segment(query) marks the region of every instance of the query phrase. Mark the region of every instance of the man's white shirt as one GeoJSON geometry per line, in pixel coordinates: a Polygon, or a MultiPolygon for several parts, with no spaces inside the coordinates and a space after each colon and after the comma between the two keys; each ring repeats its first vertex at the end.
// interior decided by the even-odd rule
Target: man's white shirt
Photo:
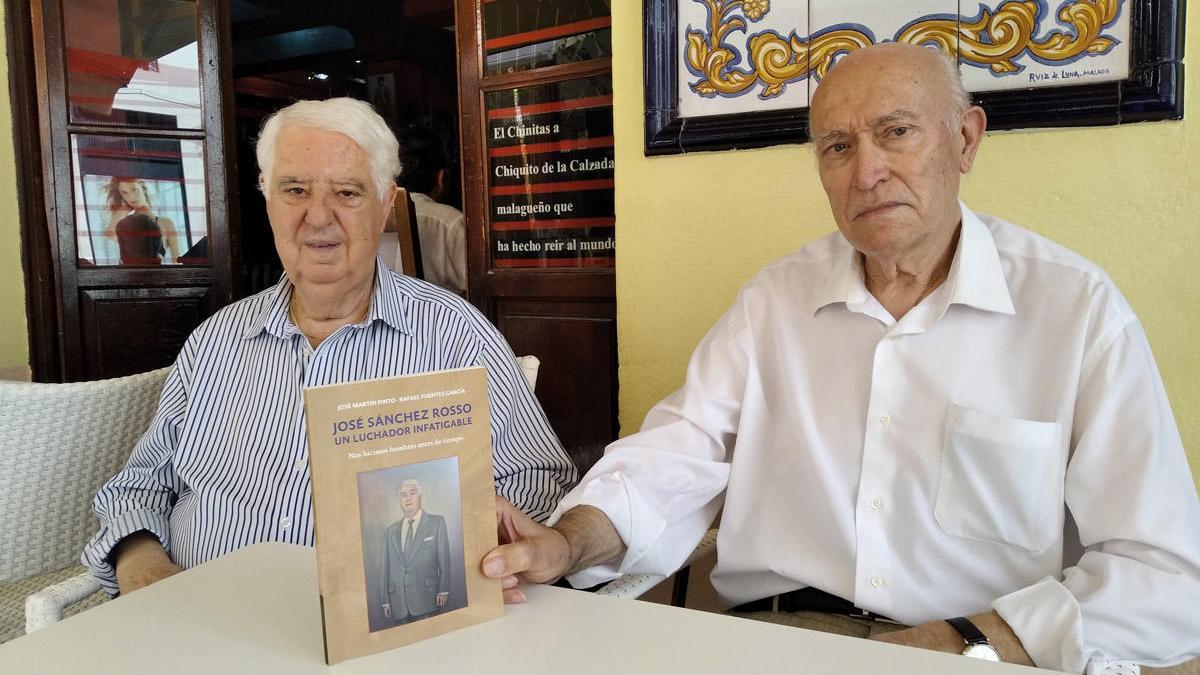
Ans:
{"type": "Polygon", "coordinates": [[[411,196],[415,210],[420,240],[424,279],[460,295],[465,292],[467,283],[466,267],[465,219],[463,213],[452,206],[437,202],[422,193],[412,192],[411,196]]]}
{"type": "Polygon", "coordinates": [[[857,606],[912,625],[995,609],[1011,625],[1038,666],[1074,671],[1097,670],[1113,658],[1166,666],[1200,650],[1200,508],[1180,438],[1145,335],[1135,315],[1107,275],[1097,266],[1041,236],[963,207],[959,244],[947,281],[897,322],[864,287],[860,255],[836,232],[763,269],[746,287],[693,353],[684,386],[649,411],[641,432],[614,443],[551,517],[583,503],[604,509],[629,548],[623,559],[579,572],[571,582],[590,586],[626,573],[669,574],[681,564],[723,505],[713,586],[727,603],[735,604],[811,585],[853,601],[857,606]]]}
{"type": "MultiPolygon", "coordinates": [[[[465,295],[467,283],[466,260],[465,215],[453,206],[438,203],[422,193],[410,192],[416,217],[422,266],[422,279],[461,296],[465,295]]],[[[397,234],[393,232],[386,232],[381,236],[379,253],[391,270],[413,276],[414,270],[403,270],[402,255],[397,234]]]]}
{"type": "Polygon", "coordinates": [[[415,538],[416,533],[419,529],[420,522],[423,515],[423,510],[419,510],[410,518],[404,515],[403,520],[401,536],[402,546],[402,552],[406,554],[409,553],[408,548],[414,544],[420,544],[415,538]],[[410,543],[410,529],[412,533],[410,543]]]}

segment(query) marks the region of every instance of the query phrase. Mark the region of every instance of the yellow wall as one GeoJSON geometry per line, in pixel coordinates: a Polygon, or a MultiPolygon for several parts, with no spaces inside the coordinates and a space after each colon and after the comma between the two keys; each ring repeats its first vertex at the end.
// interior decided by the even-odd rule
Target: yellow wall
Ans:
{"type": "MultiPolygon", "coordinates": [[[[28,338],[25,307],[25,291],[21,258],[19,221],[18,216],[11,108],[9,93],[8,68],[0,66],[0,327],[0,371],[9,372],[26,367],[29,362],[28,338]]],[[[7,66],[7,55],[4,31],[0,31],[0,62],[7,66]]],[[[4,7],[0,4],[0,17],[4,7]]]]}
{"type": "MultiPolygon", "coordinates": [[[[613,19],[616,146],[617,279],[621,425],[623,434],[636,430],[649,407],[680,384],[690,351],[743,285],[762,265],[834,229],[808,145],[647,158],[643,154],[642,3],[614,2],[613,19]]],[[[1188,120],[1092,129],[993,134],[986,138],[974,171],[964,186],[964,200],[975,209],[992,213],[1041,233],[1094,260],[1109,271],[1137,311],[1150,338],[1196,477],[1200,476],[1200,338],[1200,109],[1199,73],[1193,69],[1187,83],[1188,120]]],[[[1200,49],[1200,12],[1192,12],[1187,21],[1188,50],[1200,49]]]]}

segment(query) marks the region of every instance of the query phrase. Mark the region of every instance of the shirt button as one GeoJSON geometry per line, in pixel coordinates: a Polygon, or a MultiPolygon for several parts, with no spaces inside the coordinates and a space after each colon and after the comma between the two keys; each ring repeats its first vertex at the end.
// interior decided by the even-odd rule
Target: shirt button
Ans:
{"type": "Polygon", "coordinates": [[[882,426],[889,426],[891,419],[890,414],[884,413],[879,416],[879,421],[882,426]]]}
{"type": "Polygon", "coordinates": [[[879,498],[875,498],[870,500],[870,505],[872,509],[877,511],[882,509],[883,505],[883,501],[879,498]]]}
{"type": "Polygon", "coordinates": [[[874,576],[870,578],[870,583],[874,588],[879,588],[883,585],[883,581],[879,576],[874,576]]]}
{"type": "Polygon", "coordinates": [[[300,472],[304,470],[307,466],[307,462],[303,459],[296,461],[294,467],[296,472],[300,472]]]}
{"type": "Polygon", "coordinates": [[[282,529],[286,530],[290,528],[292,522],[290,516],[283,516],[280,520],[280,524],[282,529]]]}

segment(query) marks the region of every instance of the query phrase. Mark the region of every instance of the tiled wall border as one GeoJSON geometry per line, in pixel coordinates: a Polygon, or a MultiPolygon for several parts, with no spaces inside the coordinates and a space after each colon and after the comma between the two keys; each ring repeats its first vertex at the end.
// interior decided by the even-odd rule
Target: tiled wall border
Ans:
{"type": "MultiPolygon", "coordinates": [[[[976,93],[974,99],[988,111],[990,129],[1108,125],[1157,119],[1181,119],[1183,112],[1183,0],[1129,0],[1132,25],[1130,76],[1125,80],[1064,87],[976,93]]],[[[685,118],[678,112],[678,48],[677,3],[691,0],[661,0],[644,3],[646,115],[645,150],[648,155],[762,146],[806,141],[807,110],[802,108],[685,118]]]]}

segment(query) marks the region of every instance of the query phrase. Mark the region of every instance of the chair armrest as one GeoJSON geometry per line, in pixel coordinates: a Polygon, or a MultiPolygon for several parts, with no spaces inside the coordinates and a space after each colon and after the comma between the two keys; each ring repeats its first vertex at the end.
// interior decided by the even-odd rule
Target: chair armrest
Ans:
{"type": "MultiPolygon", "coordinates": [[[[656,575],[631,574],[621,576],[597,590],[596,594],[628,599],[637,598],[662,581],[664,577],[656,575]]],[[[718,530],[714,528],[707,531],[693,551],[688,557],[678,574],[689,567],[692,563],[715,552],[715,546],[718,530]]]]}
{"type": "Polygon", "coordinates": [[[100,584],[89,572],[85,572],[26,596],[26,634],[30,634],[62,619],[63,611],[68,607],[90,596],[101,588],[100,584]]]}
{"type": "Polygon", "coordinates": [[[540,365],[540,361],[535,355],[523,355],[515,358],[531,391],[535,390],[540,365]]]}
{"type": "Polygon", "coordinates": [[[625,599],[636,599],[666,578],[658,575],[638,574],[628,574],[617,578],[595,591],[595,595],[610,596],[625,599]]]}

